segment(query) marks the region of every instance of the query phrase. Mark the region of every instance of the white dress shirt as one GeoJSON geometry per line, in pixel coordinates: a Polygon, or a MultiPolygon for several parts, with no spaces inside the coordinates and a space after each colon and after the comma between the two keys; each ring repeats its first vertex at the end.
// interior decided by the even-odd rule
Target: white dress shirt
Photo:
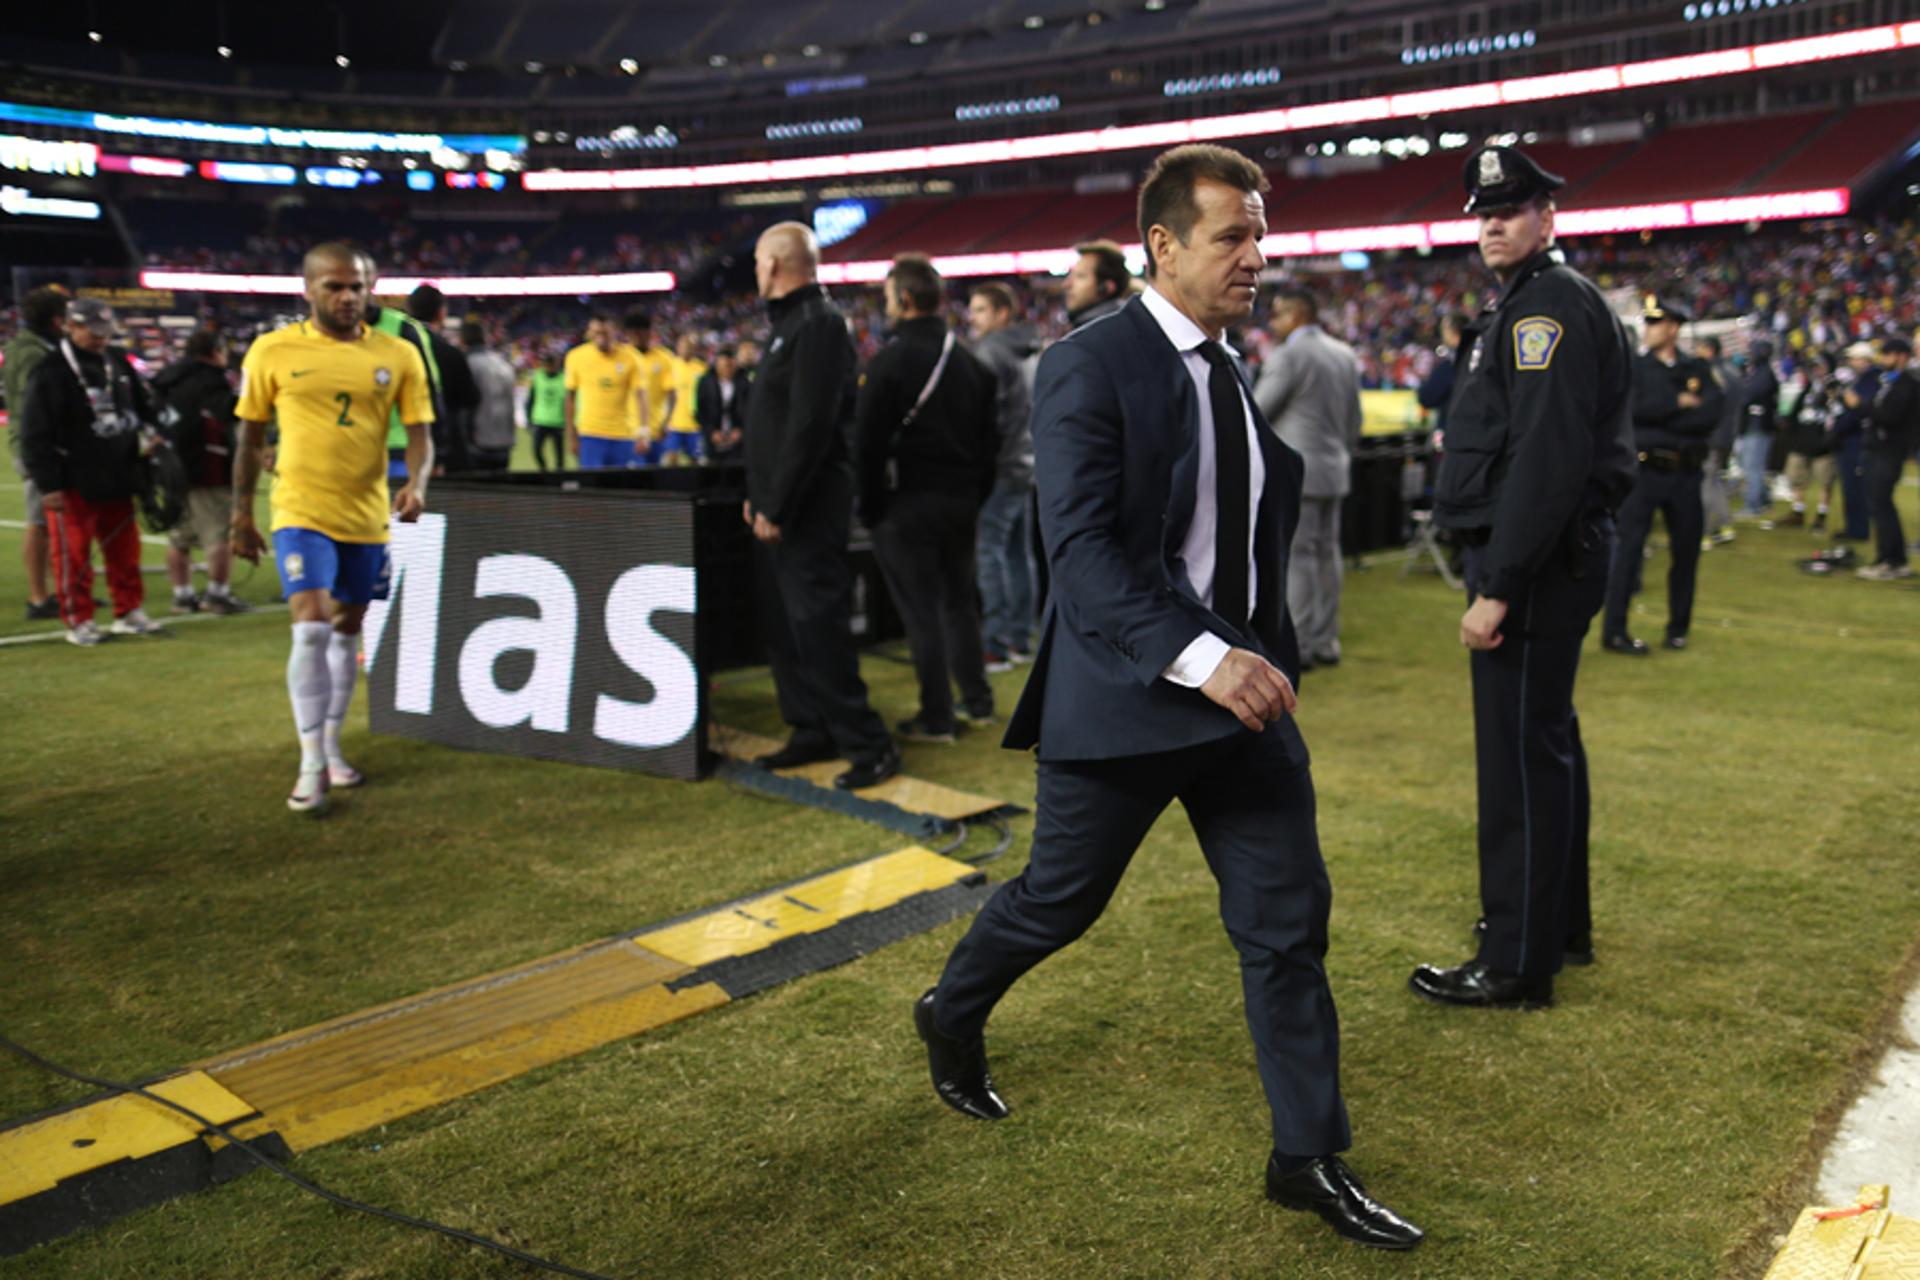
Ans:
{"type": "MultiPolygon", "coordinates": [[[[1198,459],[1193,517],[1177,555],[1201,601],[1212,607],[1218,521],[1215,429],[1209,386],[1212,368],[1199,350],[1209,340],[1226,349],[1220,338],[1206,333],[1151,285],[1141,296],[1146,309],[1178,351],[1196,388],[1199,420],[1198,459]]],[[[1257,585],[1253,535],[1258,523],[1259,505],[1265,479],[1265,466],[1247,393],[1241,387],[1242,429],[1246,432],[1249,469],[1249,531],[1246,561],[1249,609],[1257,602],[1257,585]]],[[[1161,674],[1171,682],[1196,689],[1208,680],[1229,651],[1228,642],[1204,629],[1161,674]]]]}

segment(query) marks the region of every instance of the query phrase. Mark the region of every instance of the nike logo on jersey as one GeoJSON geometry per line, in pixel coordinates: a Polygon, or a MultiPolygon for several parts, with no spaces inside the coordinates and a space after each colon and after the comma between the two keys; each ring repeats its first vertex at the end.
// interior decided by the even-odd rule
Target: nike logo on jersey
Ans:
{"type": "Polygon", "coordinates": [[[293,371],[289,373],[289,378],[298,378],[314,371],[312,368],[307,370],[293,371]]]}

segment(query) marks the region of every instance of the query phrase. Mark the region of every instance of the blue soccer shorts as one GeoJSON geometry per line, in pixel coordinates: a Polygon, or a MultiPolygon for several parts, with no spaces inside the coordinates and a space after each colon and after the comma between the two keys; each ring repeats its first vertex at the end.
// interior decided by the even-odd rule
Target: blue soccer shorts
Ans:
{"type": "Polygon", "coordinates": [[[581,435],[579,439],[578,463],[581,469],[625,468],[634,464],[635,458],[634,442],[628,438],[607,438],[581,435]]]}
{"type": "Polygon", "coordinates": [[[337,541],[317,531],[301,528],[281,528],[272,535],[278,569],[286,596],[313,589],[327,590],[333,599],[343,604],[363,604],[388,598],[391,575],[391,560],[387,543],[358,543],[337,541]]]}

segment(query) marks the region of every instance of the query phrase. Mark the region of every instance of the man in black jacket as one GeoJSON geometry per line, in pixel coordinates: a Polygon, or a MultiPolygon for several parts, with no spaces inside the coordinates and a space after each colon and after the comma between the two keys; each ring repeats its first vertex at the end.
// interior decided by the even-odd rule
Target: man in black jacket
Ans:
{"type": "Polygon", "coordinates": [[[774,770],[842,757],[853,765],[834,780],[844,790],[875,786],[899,772],[900,756],[880,717],[870,708],[851,634],[852,575],[848,555],[853,485],[846,435],[853,411],[857,357],[846,321],[818,281],[817,239],[806,225],[787,221],[767,229],[755,246],[758,291],[767,302],[772,331],[750,398],[746,432],[747,499],[742,512],[757,542],[756,587],[763,635],[784,719],[793,730],[785,747],[757,762],[774,770]]]}
{"type": "Polygon", "coordinates": [[[1554,193],[1564,182],[1512,147],[1490,146],[1473,153],[1464,172],[1469,214],[1478,215],[1480,255],[1501,286],[1464,338],[1435,498],[1435,519],[1465,546],[1469,606],[1459,625],[1460,642],[1470,651],[1477,774],[1482,922],[1477,956],[1451,969],[1423,964],[1411,975],[1412,990],[1430,1000],[1467,1007],[1537,1007],[1552,1004],[1554,975],[1566,960],[1591,958],[1588,882],[1588,774],[1572,697],[1582,641],[1603,598],[1614,537],[1613,512],[1633,486],[1632,347],[1598,288],[1569,267],[1554,245],[1554,193]]]}
{"type": "Polygon", "coordinates": [[[228,535],[232,514],[232,462],[235,434],[235,395],[227,380],[228,352],[216,333],[202,328],[189,335],[182,358],[160,371],[153,384],[162,401],[161,422],[191,482],[182,521],[171,531],[167,562],[176,613],[207,612],[224,615],[248,612],[248,606],[230,593],[232,554],[228,535]],[[204,597],[196,596],[192,586],[192,552],[196,546],[204,553],[208,583],[204,597]]]}
{"type": "Polygon", "coordinates": [[[948,674],[959,685],[965,718],[971,723],[991,719],[994,699],[985,673],[974,559],[980,506],[993,487],[997,449],[996,382],[991,372],[957,341],[941,313],[945,291],[940,277],[924,255],[899,255],[884,282],[886,313],[893,326],[893,339],[874,356],[861,383],[856,419],[860,517],[873,534],[876,555],[907,630],[920,690],[920,711],[895,728],[908,741],[951,743],[956,736],[956,712],[948,674]]]}
{"type": "Polygon", "coordinates": [[[734,348],[724,347],[716,352],[712,368],[703,374],[696,386],[694,411],[703,439],[703,457],[710,462],[738,463],[744,458],[744,430],[750,393],[750,379],[740,365],[734,348]]]}
{"type": "Polygon", "coordinates": [[[1909,367],[1913,348],[1905,338],[1893,336],[1880,340],[1882,376],[1869,416],[1867,431],[1867,475],[1877,553],[1876,562],[1857,571],[1860,576],[1869,580],[1890,581],[1913,576],[1895,497],[1904,463],[1920,443],[1920,384],[1909,367]]]}
{"type": "Polygon", "coordinates": [[[1735,393],[1738,406],[1736,418],[1736,456],[1743,471],[1744,513],[1748,518],[1757,518],[1767,511],[1770,499],[1767,477],[1774,439],[1780,387],[1771,363],[1773,351],[1770,342],[1756,341],[1748,353],[1748,370],[1735,393]]]}
{"type": "Polygon", "coordinates": [[[91,549],[100,544],[116,617],[110,631],[117,635],[148,635],[162,630],[143,611],[144,588],[140,571],[140,538],[132,499],[140,486],[143,434],[153,429],[158,416],[150,392],[122,351],[108,349],[116,325],[110,307],[95,299],[81,298],[69,305],[66,338],[33,371],[26,392],[22,455],[30,477],[42,493],[51,538],[56,591],[69,642],[86,648],[105,638],[93,621],[91,549]]]}
{"type": "Polygon", "coordinates": [[[1645,300],[1643,319],[1646,348],[1633,367],[1633,424],[1639,467],[1633,490],[1618,511],[1619,539],[1610,571],[1602,630],[1602,646],[1609,651],[1639,656],[1650,654],[1648,645],[1628,634],[1626,616],[1631,596],[1638,591],[1645,545],[1656,511],[1664,516],[1672,549],[1668,581],[1669,613],[1664,646],[1675,651],[1686,647],[1704,524],[1701,472],[1725,397],[1706,361],[1680,354],[1679,329],[1690,317],[1682,308],[1649,295],[1645,300]]]}
{"type": "Polygon", "coordinates": [[[429,367],[438,369],[445,413],[435,418],[435,457],[442,461],[446,470],[461,472],[474,468],[471,445],[473,416],[482,399],[464,352],[441,332],[446,316],[446,300],[440,289],[423,283],[408,298],[408,313],[426,329],[431,344],[433,360],[429,367]]]}

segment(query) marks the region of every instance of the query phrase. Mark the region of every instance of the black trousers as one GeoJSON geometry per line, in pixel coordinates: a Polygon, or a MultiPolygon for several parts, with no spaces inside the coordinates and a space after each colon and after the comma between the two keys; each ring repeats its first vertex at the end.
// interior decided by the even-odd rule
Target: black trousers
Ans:
{"type": "Polygon", "coordinates": [[[1668,637],[1684,637],[1689,630],[1705,523],[1699,470],[1659,471],[1642,468],[1618,514],[1618,540],[1607,584],[1602,634],[1609,637],[1626,634],[1629,600],[1639,589],[1645,547],[1656,512],[1664,516],[1671,546],[1668,580],[1668,637]]]}
{"type": "Polygon", "coordinates": [[[1351,1135],[1339,1086],[1337,1018],[1324,967],[1331,893],[1317,837],[1314,794],[1306,746],[1291,718],[1255,734],[1239,729],[1227,738],[1181,750],[1096,761],[1040,762],[1035,832],[1029,864],[1020,876],[999,887],[950,957],[936,993],[935,1022],[950,1035],[979,1034],[996,1003],[1026,971],[1081,936],[1104,910],[1142,838],[1172,800],[1181,800],[1218,887],[1221,919],[1239,956],[1245,1007],[1260,1077],[1272,1114],[1274,1146],[1283,1153],[1310,1157],[1346,1149],[1351,1135]]]}
{"type": "Polygon", "coordinates": [[[778,544],[756,543],[756,597],[762,632],[782,714],[796,742],[811,746],[831,745],[845,758],[858,764],[880,758],[891,744],[885,725],[869,704],[851,631],[852,575],[848,555],[851,501],[850,480],[842,474],[824,471],[816,480],[803,509],[788,517],[778,544]]]}
{"type": "Polygon", "coordinates": [[[1895,502],[1895,493],[1906,459],[1906,450],[1897,452],[1869,446],[1866,456],[1867,485],[1876,545],[1876,562],[1895,566],[1907,564],[1908,556],[1902,526],[1895,502]]]}
{"type": "Polygon", "coordinates": [[[551,447],[553,458],[551,469],[565,470],[565,461],[564,427],[532,426],[534,459],[541,472],[550,469],[546,457],[547,448],[551,447]]]}
{"type": "Polygon", "coordinates": [[[972,714],[991,715],[994,696],[986,678],[976,582],[978,506],[966,495],[906,492],[894,494],[884,516],[872,531],[876,558],[907,630],[920,691],[920,716],[929,729],[953,729],[955,719],[951,680],[959,686],[963,703],[972,714]]]}
{"type": "MultiPolygon", "coordinates": [[[[1614,537],[1612,520],[1601,518],[1588,525],[1586,546],[1556,551],[1530,584],[1510,601],[1499,647],[1471,653],[1477,779],[1481,904],[1488,926],[1478,957],[1493,969],[1533,975],[1554,975],[1562,966],[1567,938],[1591,931],[1587,849],[1591,807],[1587,763],[1572,699],[1581,646],[1604,593],[1614,537]]],[[[1468,581],[1477,581],[1479,548],[1467,552],[1468,581]]]]}

